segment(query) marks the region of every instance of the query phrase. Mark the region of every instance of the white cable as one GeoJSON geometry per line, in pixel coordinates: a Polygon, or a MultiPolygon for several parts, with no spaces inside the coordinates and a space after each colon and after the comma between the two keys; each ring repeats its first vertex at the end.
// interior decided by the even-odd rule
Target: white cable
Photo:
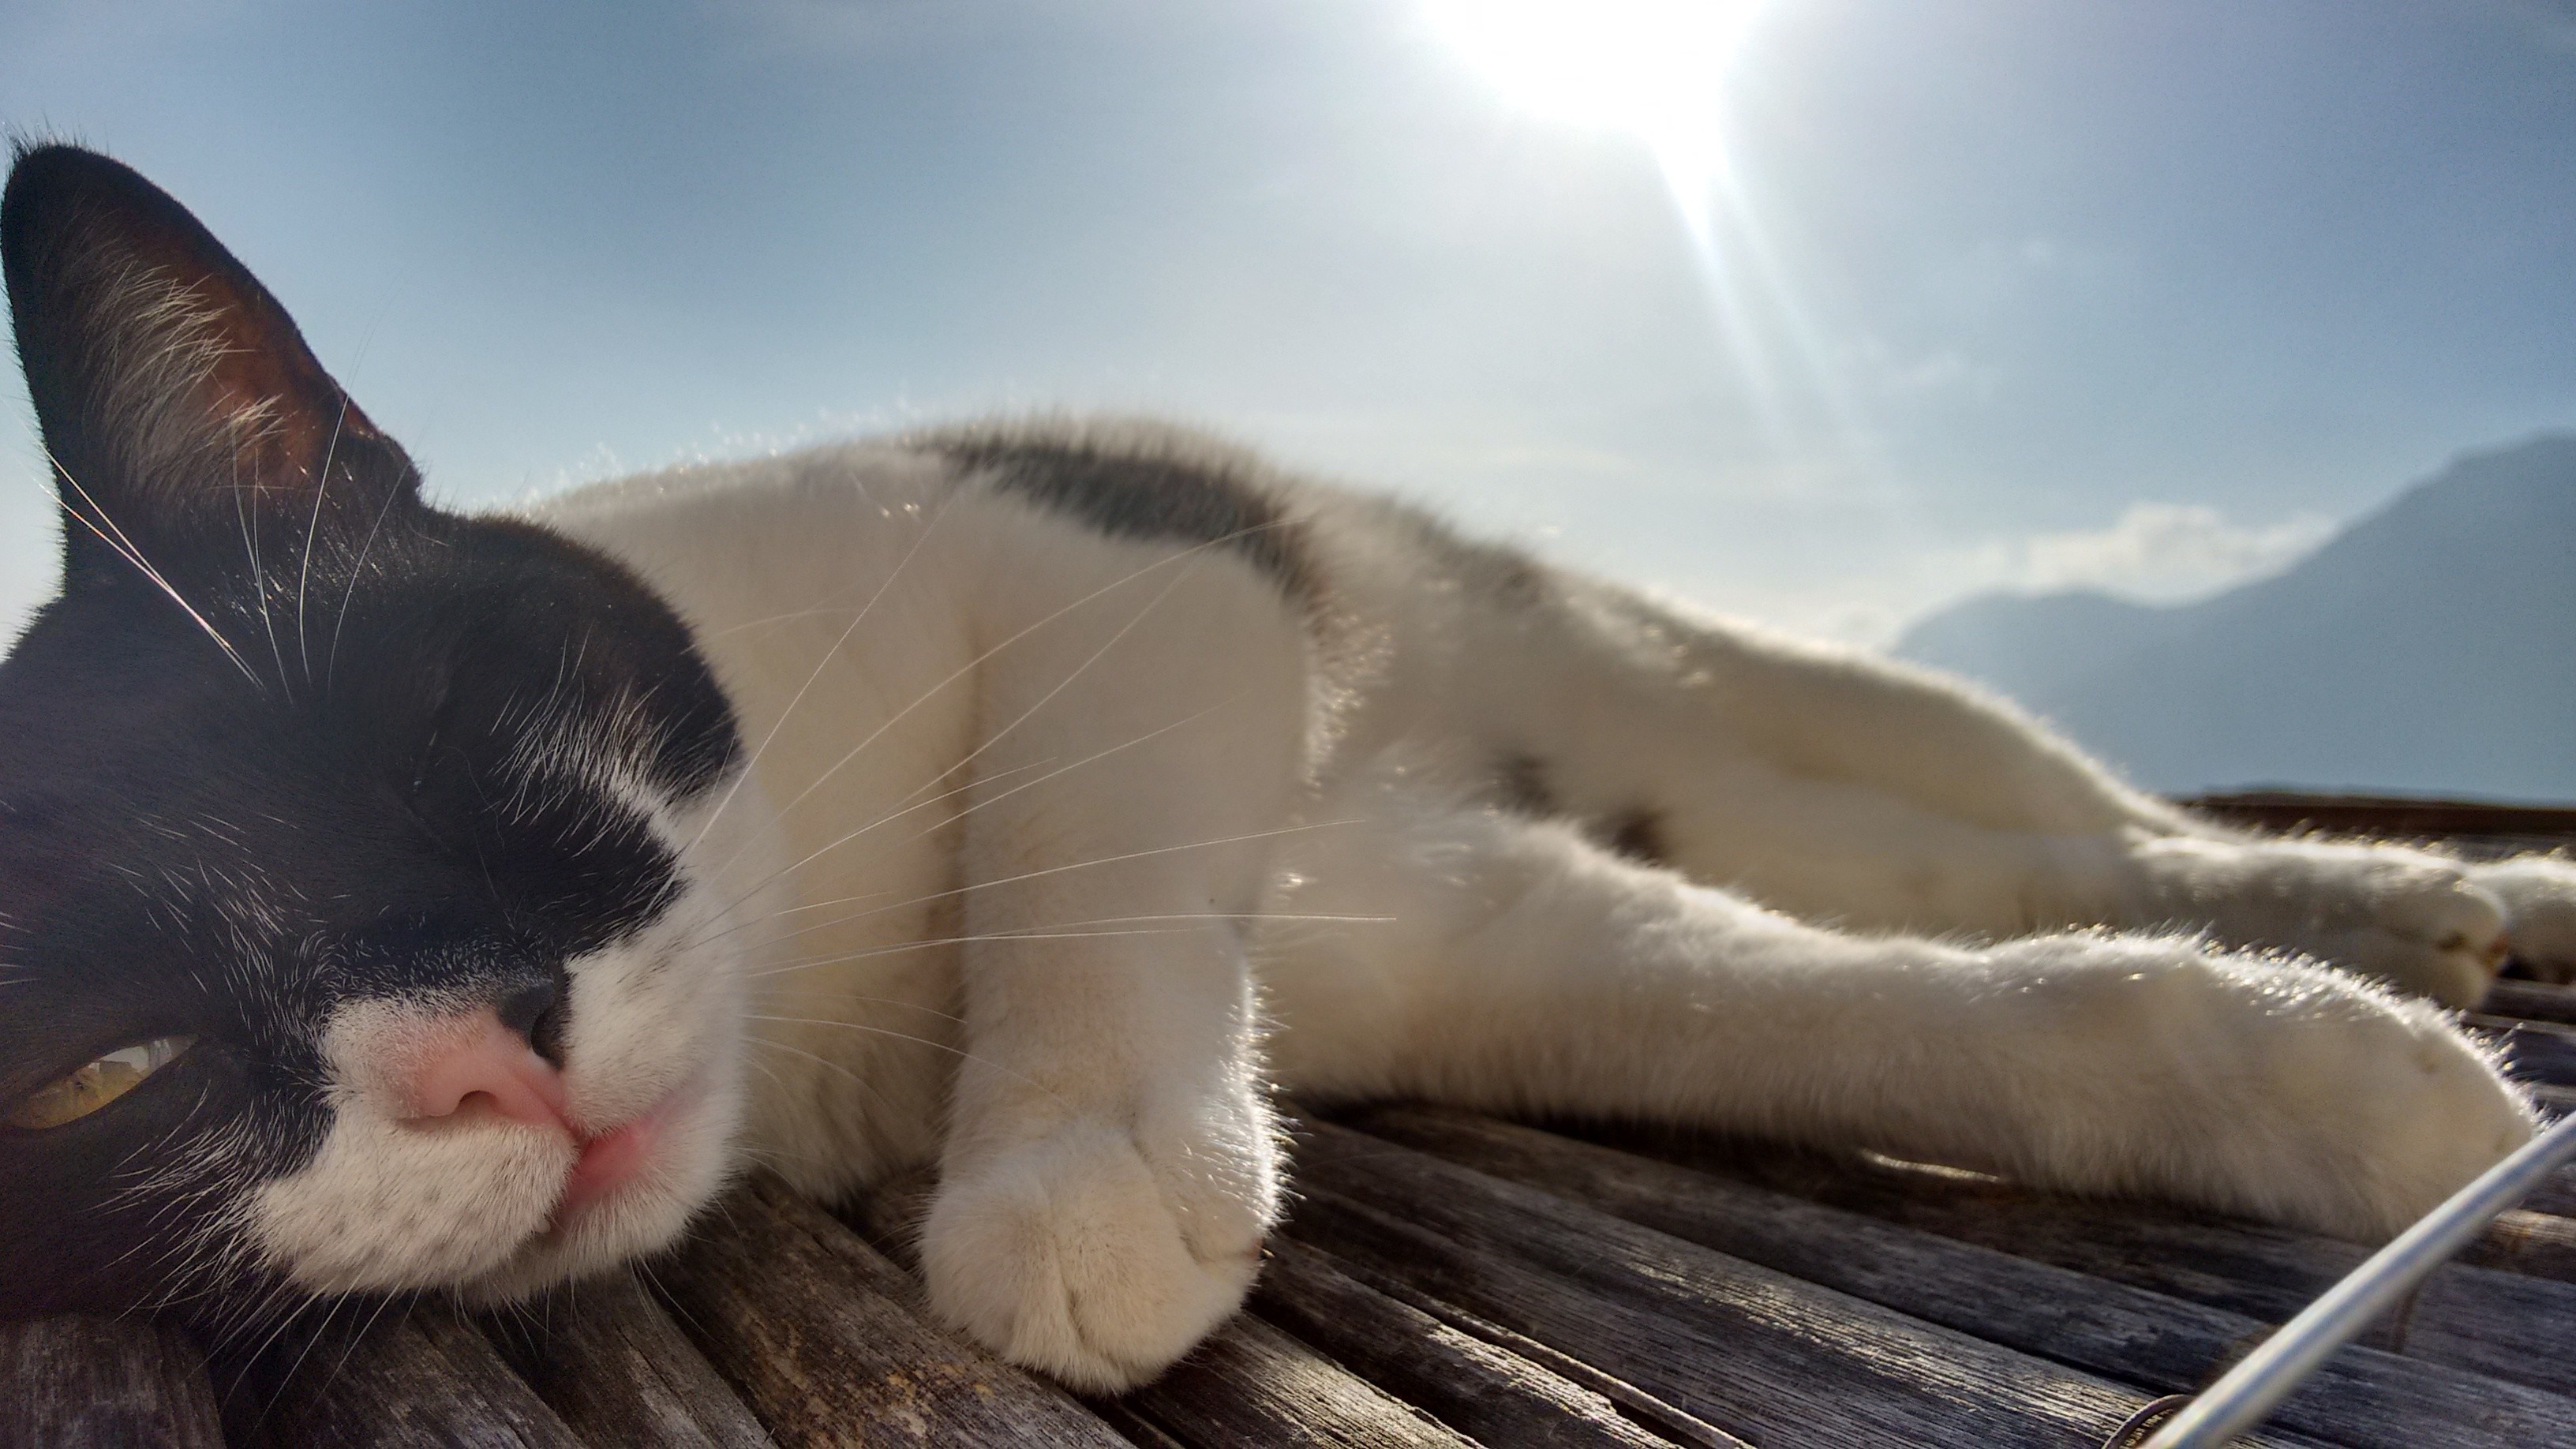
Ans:
{"type": "Polygon", "coordinates": [[[2380,1317],[2435,1268],[2466,1246],[2490,1221],[2524,1197],[2553,1170],[2576,1157],[2576,1115],[2571,1115],[2471,1182],[2334,1285],[2166,1423],[2147,1442],[2144,1449],[2216,1449],[2254,1426],[2331,1354],[2380,1317]]]}

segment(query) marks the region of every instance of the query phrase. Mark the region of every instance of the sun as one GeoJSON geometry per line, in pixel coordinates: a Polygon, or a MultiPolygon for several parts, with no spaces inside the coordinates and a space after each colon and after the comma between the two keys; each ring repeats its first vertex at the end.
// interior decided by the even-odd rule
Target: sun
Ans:
{"type": "Polygon", "coordinates": [[[1568,124],[1631,133],[1651,148],[1676,183],[1710,180],[1720,158],[1721,99],[1725,74],[1761,0],[1421,0],[1434,33],[1511,104],[1568,124]]]}

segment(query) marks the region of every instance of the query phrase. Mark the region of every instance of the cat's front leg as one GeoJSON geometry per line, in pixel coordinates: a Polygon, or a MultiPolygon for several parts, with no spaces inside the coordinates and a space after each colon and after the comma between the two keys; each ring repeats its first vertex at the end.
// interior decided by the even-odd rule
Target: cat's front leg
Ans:
{"type": "MultiPolygon", "coordinates": [[[[962,830],[962,1040],[940,1186],[924,1226],[922,1258],[932,1304],[943,1317],[1012,1359],[1086,1390],[1116,1391],[1153,1377],[1235,1311],[1252,1280],[1280,1192],[1244,933],[1264,891],[1273,845],[1297,818],[1308,715],[1302,639],[1268,586],[1218,564],[1151,571],[1152,552],[1124,553],[1149,565],[1135,586],[1106,593],[1102,606],[1038,637],[1048,645],[987,680],[983,698],[990,729],[962,830]]],[[[1081,586],[1060,581],[1046,602],[1081,586]]]]}
{"type": "Polygon", "coordinates": [[[1829,1144],[1868,1146],[2082,1192],[2161,1197],[2366,1240],[2394,1233],[2531,1135],[2532,1108],[2442,1011],[2315,965],[2217,949],[2193,937],[2066,933],[1985,946],[1833,933],[1607,855],[1563,827],[1417,804],[1394,789],[1354,803],[1387,823],[1345,850],[1294,861],[1297,911],[1390,917],[1389,926],[1316,936],[1271,972],[1277,1071],[1293,1092],[1316,1099],[1417,1096],[1489,1109],[1645,1117],[1829,1144]]]}

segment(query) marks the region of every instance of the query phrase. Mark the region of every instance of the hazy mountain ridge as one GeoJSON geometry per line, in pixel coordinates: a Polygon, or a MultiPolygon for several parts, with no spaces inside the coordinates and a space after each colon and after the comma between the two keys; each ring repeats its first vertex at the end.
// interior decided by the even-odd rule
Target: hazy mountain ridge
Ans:
{"type": "Polygon", "coordinates": [[[2159,608],[2088,592],[1973,598],[1919,622],[1895,646],[1901,656],[1970,675],[2038,712],[2151,788],[2184,789],[2264,783],[2576,801],[2576,436],[2549,435],[2500,450],[2468,454],[2346,529],[2287,571],[2191,604],[2159,608]]]}

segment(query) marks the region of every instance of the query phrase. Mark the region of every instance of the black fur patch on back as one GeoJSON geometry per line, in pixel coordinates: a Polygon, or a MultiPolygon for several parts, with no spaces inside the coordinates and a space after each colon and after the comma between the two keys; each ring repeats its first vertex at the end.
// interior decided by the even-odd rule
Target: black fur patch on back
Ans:
{"type": "Polygon", "coordinates": [[[1301,527],[1257,475],[1257,463],[1178,433],[1090,434],[1068,431],[961,431],[930,435],[916,441],[961,469],[989,474],[992,487],[1046,508],[1072,515],[1111,537],[1142,540],[1169,539],[1219,546],[1247,560],[1304,610],[1313,611],[1321,591],[1301,527]]]}
{"type": "Polygon", "coordinates": [[[1496,765],[1495,803],[1506,812],[1542,820],[1558,814],[1562,809],[1547,778],[1545,763],[1534,755],[1516,752],[1503,757],[1496,765]]]}
{"type": "Polygon", "coordinates": [[[1602,844],[1619,855],[1646,865],[1664,866],[1670,863],[1661,817],[1653,809],[1638,807],[1598,822],[1593,831],[1602,844]]]}

